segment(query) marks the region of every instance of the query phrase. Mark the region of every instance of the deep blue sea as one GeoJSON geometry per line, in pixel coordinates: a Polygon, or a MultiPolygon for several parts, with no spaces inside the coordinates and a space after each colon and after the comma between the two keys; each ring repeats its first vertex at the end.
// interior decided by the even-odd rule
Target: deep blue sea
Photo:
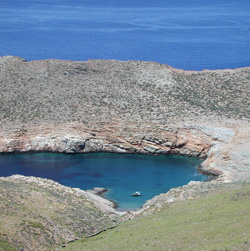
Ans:
{"type": "Polygon", "coordinates": [[[200,160],[193,158],[177,156],[155,156],[132,154],[90,153],[92,154],[76,154],[72,155],[49,153],[36,153],[34,154],[0,154],[0,176],[9,176],[13,174],[19,174],[47,178],[54,180],[62,184],[73,187],[77,187],[85,190],[97,187],[104,187],[110,189],[104,196],[117,202],[120,210],[129,210],[141,207],[146,200],[150,199],[156,195],[166,192],[174,187],[185,185],[191,180],[200,181],[205,181],[207,177],[198,173],[197,167],[200,163],[200,160]],[[140,191],[142,195],[141,197],[132,197],[131,192],[140,191]]]}
{"type": "Polygon", "coordinates": [[[22,57],[28,60],[51,59],[87,60],[92,59],[143,60],[168,64],[174,67],[189,70],[216,69],[233,68],[250,66],[250,0],[130,0],[0,0],[0,55],[13,55],[22,57]]]}

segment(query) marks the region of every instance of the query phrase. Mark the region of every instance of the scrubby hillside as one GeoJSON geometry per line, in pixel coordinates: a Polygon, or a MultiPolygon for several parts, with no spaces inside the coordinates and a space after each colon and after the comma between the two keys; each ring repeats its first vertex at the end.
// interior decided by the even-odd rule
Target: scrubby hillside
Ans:
{"type": "Polygon", "coordinates": [[[27,62],[20,58],[7,56],[0,58],[0,119],[2,126],[12,123],[29,125],[44,122],[52,123],[76,121],[85,123],[91,121],[134,121],[146,123],[156,122],[165,123],[171,120],[190,118],[196,120],[197,116],[210,117],[222,116],[234,118],[250,118],[250,68],[232,70],[193,72],[188,72],[174,69],[166,65],[151,62],[103,60],[91,60],[84,62],[80,62],[53,60],[35,61],[27,62]]]}
{"type": "Polygon", "coordinates": [[[78,238],[87,236],[106,228],[114,225],[118,219],[118,215],[110,215],[97,208],[91,200],[87,199],[86,193],[80,193],[73,189],[61,185],[53,181],[39,178],[19,176],[13,176],[6,178],[0,178],[0,250],[51,250],[56,247],[78,238]]]}

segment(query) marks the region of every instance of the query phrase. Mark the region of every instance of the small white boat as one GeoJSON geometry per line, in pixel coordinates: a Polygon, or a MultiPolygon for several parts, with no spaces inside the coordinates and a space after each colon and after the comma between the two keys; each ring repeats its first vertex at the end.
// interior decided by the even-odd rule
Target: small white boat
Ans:
{"type": "Polygon", "coordinates": [[[141,195],[140,191],[135,191],[137,192],[130,194],[133,196],[141,196],[141,195]]]}

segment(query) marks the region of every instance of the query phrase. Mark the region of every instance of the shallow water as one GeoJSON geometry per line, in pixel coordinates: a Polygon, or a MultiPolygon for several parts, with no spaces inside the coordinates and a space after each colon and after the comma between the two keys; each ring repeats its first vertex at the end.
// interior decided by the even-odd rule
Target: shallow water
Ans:
{"type": "Polygon", "coordinates": [[[190,70],[237,68],[250,65],[250,0],[244,0],[231,1],[225,0],[205,0],[201,1],[195,0],[190,1],[182,0],[160,0],[156,1],[148,0],[125,0],[121,1],[113,0],[10,0],[0,0],[0,55],[13,55],[22,57],[28,60],[52,59],[82,60],[95,59],[138,60],[153,61],[168,64],[174,67],[190,70]]]}
{"type": "Polygon", "coordinates": [[[207,177],[198,173],[197,168],[201,160],[193,158],[177,156],[153,156],[133,154],[120,154],[102,153],[80,154],[69,155],[65,154],[45,153],[36,153],[32,154],[0,154],[0,176],[8,176],[14,174],[19,174],[47,178],[54,180],[64,185],[72,187],[77,187],[85,190],[97,187],[104,187],[110,189],[104,196],[118,203],[120,210],[126,210],[139,208],[149,199],[174,187],[185,185],[191,180],[200,181],[204,181],[207,177]],[[142,195],[141,197],[132,197],[131,192],[140,191],[142,195]]]}

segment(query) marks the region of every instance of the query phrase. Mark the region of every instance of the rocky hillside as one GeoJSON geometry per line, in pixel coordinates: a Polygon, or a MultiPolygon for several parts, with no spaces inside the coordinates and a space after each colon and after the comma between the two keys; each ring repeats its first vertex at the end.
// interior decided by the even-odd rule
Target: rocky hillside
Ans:
{"type": "Polygon", "coordinates": [[[126,121],[146,123],[168,123],[176,119],[181,120],[189,119],[194,121],[199,117],[205,117],[250,118],[250,68],[231,70],[193,72],[178,70],[165,65],[152,62],[103,60],[90,60],[86,62],[80,62],[53,60],[35,61],[27,62],[23,59],[17,57],[5,56],[0,59],[0,120],[2,127],[8,124],[30,125],[31,124],[67,122],[77,121],[81,123],[87,123],[91,121],[126,121]]]}
{"type": "Polygon", "coordinates": [[[15,175],[7,178],[0,178],[0,250],[51,250],[70,241],[90,235],[111,226],[115,225],[120,216],[105,212],[96,206],[86,192],[77,190],[63,186],[53,181],[39,178],[15,175]]]}

